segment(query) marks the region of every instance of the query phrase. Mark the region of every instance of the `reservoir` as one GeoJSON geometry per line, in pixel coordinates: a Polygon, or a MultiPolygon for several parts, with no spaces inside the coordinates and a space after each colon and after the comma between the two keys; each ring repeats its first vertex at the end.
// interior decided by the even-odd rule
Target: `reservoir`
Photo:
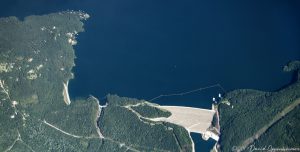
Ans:
{"type": "MultiPolygon", "coordinates": [[[[91,18],[85,22],[85,32],[78,35],[78,44],[74,47],[76,52],[76,66],[73,70],[75,77],[69,84],[69,92],[72,99],[93,95],[101,100],[107,93],[136,98],[150,100],[162,94],[168,94],[179,93],[218,84],[223,87],[213,87],[181,96],[174,96],[158,98],[152,101],[162,105],[186,106],[204,108],[211,108],[212,98],[234,89],[243,88],[257,89],[267,91],[274,91],[291,81],[291,74],[282,72],[282,66],[290,60],[300,59],[300,1],[286,1],[272,0],[230,1],[212,0],[208,1],[192,0],[183,1],[175,0],[155,0],[151,1],[131,0],[126,1],[116,0],[92,0],[88,1],[78,0],[43,0],[39,1],[29,0],[25,1],[11,0],[0,1],[0,16],[17,16],[21,18],[34,14],[38,15],[65,10],[82,10],[90,14],[91,18]]],[[[206,142],[202,140],[199,134],[192,134],[196,147],[196,151],[208,152],[215,143],[210,140],[206,142]]]]}

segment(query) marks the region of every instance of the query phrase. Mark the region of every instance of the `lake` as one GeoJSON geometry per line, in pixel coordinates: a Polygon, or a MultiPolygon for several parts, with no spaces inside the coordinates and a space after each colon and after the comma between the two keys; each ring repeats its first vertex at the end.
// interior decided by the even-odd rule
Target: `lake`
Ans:
{"type": "MultiPolygon", "coordinates": [[[[291,60],[300,59],[300,1],[287,1],[273,0],[229,1],[213,0],[209,1],[189,0],[185,1],[173,0],[156,0],[152,1],[130,0],[126,1],[116,0],[41,0],[37,1],[31,0],[24,1],[20,0],[2,0],[0,4],[0,16],[17,16],[21,18],[33,14],[45,14],[65,10],[82,10],[90,14],[91,18],[85,22],[85,32],[80,34],[77,39],[79,43],[75,47],[77,57],[74,71],[75,79],[70,81],[69,88],[70,94],[73,99],[77,97],[86,97],[91,94],[101,99],[108,93],[148,100],[162,94],[179,93],[216,84],[220,84],[226,91],[216,87],[182,96],[177,96],[162,98],[152,101],[164,105],[180,105],[207,108],[211,108],[212,98],[222,93],[239,88],[246,88],[270,91],[280,88],[291,80],[291,74],[281,72],[283,65],[291,60]]],[[[193,135],[197,151],[206,152],[213,146],[213,141],[203,142],[200,135],[193,135]]]]}

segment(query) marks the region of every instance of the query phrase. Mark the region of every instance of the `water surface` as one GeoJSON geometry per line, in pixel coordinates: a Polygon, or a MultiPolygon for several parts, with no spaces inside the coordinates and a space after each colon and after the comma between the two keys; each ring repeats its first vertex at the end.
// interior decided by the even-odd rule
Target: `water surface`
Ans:
{"type": "MultiPolygon", "coordinates": [[[[17,16],[21,18],[34,14],[44,14],[69,9],[86,11],[91,17],[85,24],[86,31],[78,36],[79,43],[75,48],[77,57],[74,71],[75,79],[70,81],[69,90],[73,99],[77,97],[86,97],[91,94],[100,98],[109,93],[144,99],[150,99],[159,95],[186,91],[219,83],[228,91],[238,88],[246,88],[259,89],[268,91],[277,89],[290,81],[291,75],[281,71],[282,66],[288,61],[300,58],[300,1],[261,0],[241,1],[230,1],[212,0],[208,1],[190,0],[185,1],[173,0],[156,0],[152,1],[130,0],[125,1],[117,0],[41,0],[37,1],[31,0],[1,0],[0,5],[0,16],[17,16]]],[[[179,105],[210,108],[212,103],[211,98],[223,90],[219,88],[215,88],[184,96],[164,98],[153,101],[163,105],[179,105]]],[[[199,135],[193,135],[197,151],[209,151],[213,142],[202,142],[199,135]]]]}

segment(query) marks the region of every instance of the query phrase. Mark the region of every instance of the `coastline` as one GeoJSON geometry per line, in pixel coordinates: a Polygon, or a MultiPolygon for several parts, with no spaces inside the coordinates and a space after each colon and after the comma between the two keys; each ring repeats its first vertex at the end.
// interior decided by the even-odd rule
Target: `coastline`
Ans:
{"type": "Polygon", "coordinates": [[[191,138],[192,146],[192,152],[195,152],[195,145],[193,139],[192,139],[190,131],[187,130],[189,135],[190,140],[191,138]]]}

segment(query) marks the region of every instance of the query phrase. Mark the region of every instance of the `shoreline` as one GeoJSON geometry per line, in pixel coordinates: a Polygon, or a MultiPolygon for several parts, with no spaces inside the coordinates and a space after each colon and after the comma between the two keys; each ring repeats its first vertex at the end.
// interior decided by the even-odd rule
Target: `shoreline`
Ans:
{"type": "MultiPolygon", "coordinates": [[[[194,141],[191,136],[191,132],[188,130],[187,130],[192,143],[192,152],[195,152],[195,146],[194,141]]],[[[183,127],[183,126],[182,125],[182,127],[183,127]]]]}

